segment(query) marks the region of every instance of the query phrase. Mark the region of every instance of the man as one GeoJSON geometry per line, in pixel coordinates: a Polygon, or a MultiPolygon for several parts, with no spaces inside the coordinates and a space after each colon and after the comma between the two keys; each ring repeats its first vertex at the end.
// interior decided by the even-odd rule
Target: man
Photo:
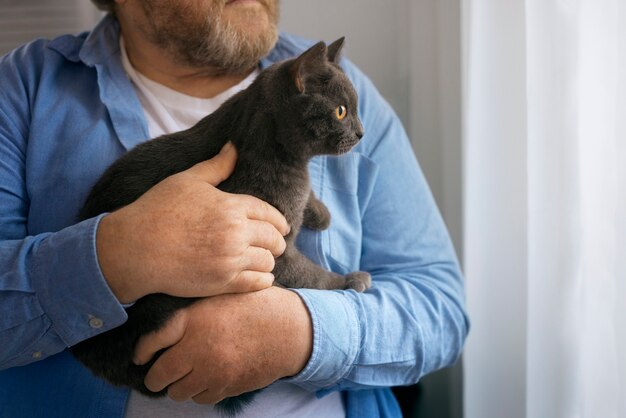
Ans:
{"type": "Polygon", "coordinates": [[[88,191],[107,166],[133,146],[153,136],[189,127],[227,98],[250,83],[259,69],[302,52],[310,43],[288,35],[277,36],[278,0],[114,0],[97,0],[99,6],[112,12],[91,33],[32,43],[2,58],[0,67],[0,274],[0,416],[103,416],[216,416],[211,405],[223,398],[267,386],[242,416],[350,417],[399,416],[399,409],[388,386],[414,383],[427,373],[455,362],[467,333],[461,278],[450,241],[398,119],[370,83],[348,60],[342,64],[359,92],[361,116],[366,133],[359,145],[346,156],[316,158],[310,166],[313,189],[334,215],[330,229],[319,233],[303,229],[298,244],[311,259],[338,272],[365,270],[373,275],[373,288],[362,294],[349,291],[289,290],[271,286],[274,257],[282,253],[288,228],[282,215],[267,204],[249,196],[228,195],[215,188],[233,169],[237,151],[227,147],[217,157],[164,180],[134,203],[117,211],[78,223],[74,220],[88,191]],[[162,330],[141,339],[136,350],[136,363],[146,363],[159,349],[167,349],[149,371],[145,384],[154,392],[167,388],[169,397],[156,400],[109,385],[89,373],[68,354],[67,347],[125,322],[124,305],[154,292],[207,298],[178,313],[162,330]]]}

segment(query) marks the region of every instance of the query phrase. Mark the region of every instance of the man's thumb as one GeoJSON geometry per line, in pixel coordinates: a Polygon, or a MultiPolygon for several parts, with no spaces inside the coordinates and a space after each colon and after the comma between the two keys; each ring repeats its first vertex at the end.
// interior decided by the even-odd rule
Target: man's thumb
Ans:
{"type": "Polygon", "coordinates": [[[214,186],[216,186],[229,177],[232,173],[235,167],[237,158],[237,152],[235,147],[231,142],[227,142],[216,156],[208,160],[199,163],[187,170],[187,172],[196,176],[214,186]]]}

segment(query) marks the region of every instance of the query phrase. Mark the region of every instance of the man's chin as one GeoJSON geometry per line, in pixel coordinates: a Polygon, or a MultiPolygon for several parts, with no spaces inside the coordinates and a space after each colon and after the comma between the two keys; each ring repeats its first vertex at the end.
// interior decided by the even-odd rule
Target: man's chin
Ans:
{"type": "Polygon", "coordinates": [[[262,33],[264,31],[271,30],[269,29],[275,25],[271,22],[267,11],[262,7],[255,7],[254,10],[240,10],[243,9],[250,9],[246,7],[238,7],[230,13],[224,12],[223,17],[227,21],[229,25],[241,32],[245,31],[248,32],[262,33]]]}
{"type": "Polygon", "coordinates": [[[272,49],[278,37],[277,27],[266,20],[262,19],[258,19],[250,21],[244,20],[230,23],[230,27],[232,31],[237,33],[237,37],[248,46],[243,48],[247,53],[260,54],[261,58],[272,49]]]}
{"type": "Polygon", "coordinates": [[[274,10],[275,6],[269,6],[266,2],[258,0],[232,0],[231,2],[227,2],[223,10],[222,17],[228,21],[231,25],[235,25],[239,29],[259,31],[257,30],[267,30],[271,27],[277,25],[277,17],[278,10],[274,10]]]}

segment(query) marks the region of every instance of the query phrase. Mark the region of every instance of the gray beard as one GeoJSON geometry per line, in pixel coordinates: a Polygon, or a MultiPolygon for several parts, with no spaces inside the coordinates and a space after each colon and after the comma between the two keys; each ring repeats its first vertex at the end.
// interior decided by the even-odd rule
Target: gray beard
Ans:
{"type": "Polygon", "coordinates": [[[216,25],[211,36],[199,39],[193,43],[187,42],[183,45],[179,45],[173,53],[184,63],[194,67],[211,67],[219,74],[242,74],[255,67],[262,58],[268,54],[278,39],[278,30],[275,25],[260,36],[252,38],[238,32],[231,25],[216,25]]]}
{"type": "MultiPolygon", "coordinates": [[[[157,17],[151,7],[147,4],[145,10],[151,24],[149,30],[143,30],[152,42],[168,51],[177,62],[183,65],[205,69],[213,75],[234,74],[244,74],[256,66],[260,60],[270,52],[278,38],[278,30],[276,23],[278,16],[270,16],[271,23],[269,28],[258,36],[253,37],[227,23],[208,17],[201,27],[182,27],[178,24],[173,25],[166,18],[165,22],[157,17]]],[[[221,10],[219,6],[209,14],[216,17],[221,14],[221,10]]]]}

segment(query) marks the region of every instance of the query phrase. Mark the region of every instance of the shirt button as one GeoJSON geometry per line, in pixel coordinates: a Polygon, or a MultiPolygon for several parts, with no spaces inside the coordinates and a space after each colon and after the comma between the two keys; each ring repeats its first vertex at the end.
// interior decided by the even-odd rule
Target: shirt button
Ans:
{"type": "Polygon", "coordinates": [[[33,353],[32,356],[33,359],[40,359],[42,357],[42,353],[41,351],[37,351],[33,353]]]}
{"type": "Polygon", "coordinates": [[[91,328],[97,329],[101,328],[103,326],[103,322],[100,318],[94,317],[93,317],[89,320],[89,324],[91,328]]]}

